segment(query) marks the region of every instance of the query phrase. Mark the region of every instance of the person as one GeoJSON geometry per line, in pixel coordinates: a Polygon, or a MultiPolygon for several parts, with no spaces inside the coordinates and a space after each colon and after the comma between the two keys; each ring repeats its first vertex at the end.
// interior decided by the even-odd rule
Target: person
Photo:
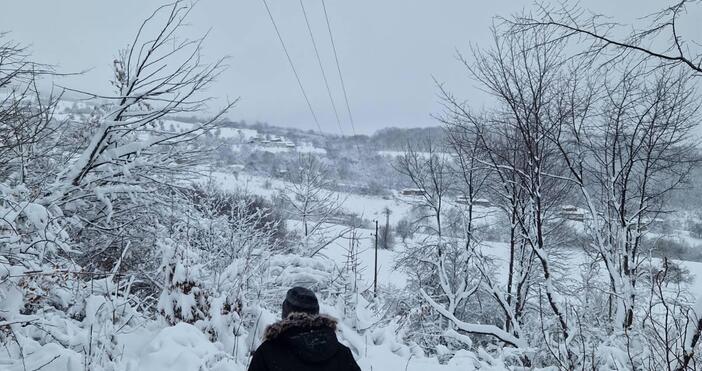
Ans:
{"type": "Polygon", "coordinates": [[[361,371],[349,348],[339,343],[336,334],[336,321],[330,317],[319,314],[319,306],[318,301],[314,293],[308,289],[301,287],[294,287],[287,291],[286,297],[282,304],[282,320],[267,327],[264,336],[264,341],[253,354],[248,371],[361,371]]]}

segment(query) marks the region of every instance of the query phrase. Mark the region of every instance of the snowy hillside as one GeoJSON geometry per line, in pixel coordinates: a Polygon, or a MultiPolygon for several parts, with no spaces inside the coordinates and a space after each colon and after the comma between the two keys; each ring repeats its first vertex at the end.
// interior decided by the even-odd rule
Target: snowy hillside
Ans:
{"type": "Polygon", "coordinates": [[[178,0],[152,8],[149,2],[96,2],[31,5],[8,1],[0,18],[19,29],[0,31],[0,371],[403,371],[564,371],[591,370],[690,371],[702,369],[702,155],[697,135],[702,117],[699,55],[682,20],[702,3],[682,0],[630,24],[572,2],[527,5],[520,13],[484,14],[490,7],[469,5],[467,14],[451,13],[457,3],[424,1],[419,19],[408,19],[415,7],[375,3],[372,11],[352,2],[267,2],[249,15],[245,2],[191,2],[178,0]],[[469,53],[458,52],[457,71],[442,69],[441,76],[421,69],[442,58],[419,46],[429,44],[456,54],[449,35],[486,37],[469,41],[469,53]],[[355,40],[357,32],[335,37],[340,27],[358,27],[357,16],[377,40],[355,40]],[[477,27],[473,13],[493,22],[481,32],[455,32],[455,25],[477,27]],[[29,45],[55,60],[80,61],[80,68],[45,64],[29,45]],[[411,114],[430,95],[438,111],[411,114]],[[387,28],[399,39],[375,49],[373,42],[385,39],[387,28]],[[232,101],[218,83],[241,90],[232,101]],[[427,75],[433,92],[414,90],[427,75]],[[226,21],[225,38],[211,23],[226,21]],[[80,40],[80,54],[62,42],[80,40]],[[433,126],[411,127],[431,115],[433,126]],[[390,6],[393,23],[378,16],[390,6]],[[225,45],[210,50],[208,36],[225,45]],[[293,26],[304,26],[302,44],[293,26]],[[13,38],[38,37],[35,44],[13,38]],[[402,26],[420,33],[409,38],[402,26]],[[303,100],[281,96],[299,92],[303,100]],[[387,119],[404,127],[385,127],[387,119]]]}

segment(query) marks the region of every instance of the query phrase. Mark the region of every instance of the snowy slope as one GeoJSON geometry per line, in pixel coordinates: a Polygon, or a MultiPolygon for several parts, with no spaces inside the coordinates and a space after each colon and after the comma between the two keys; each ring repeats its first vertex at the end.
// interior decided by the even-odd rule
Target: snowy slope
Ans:
{"type": "MultiPolygon", "coordinates": [[[[412,208],[411,199],[386,198],[348,193],[340,193],[345,201],[343,207],[344,211],[355,213],[367,219],[378,219],[384,224],[384,217],[383,210],[388,207],[391,211],[390,220],[391,226],[407,215],[412,208]]],[[[225,189],[234,190],[242,190],[267,197],[271,197],[285,189],[285,181],[243,174],[236,178],[232,175],[225,173],[215,173],[216,182],[225,189]],[[263,187],[266,182],[271,184],[270,188],[263,187]]],[[[378,254],[379,280],[382,284],[400,288],[404,287],[407,281],[406,274],[395,269],[397,258],[404,247],[399,242],[393,251],[380,250],[378,254]]],[[[367,287],[371,287],[373,279],[372,275],[374,262],[374,255],[372,230],[364,229],[358,229],[360,240],[360,258],[363,269],[363,280],[367,287]]],[[[345,261],[348,242],[343,239],[332,244],[321,253],[337,264],[343,265],[345,261]]],[[[689,288],[689,292],[702,296],[702,263],[684,261],[680,263],[689,269],[693,277],[693,281],[689,288]]],[[[500,242],[486,242],[483,249],[485,253],[492,256],[503,265],[507,263],[509,254],[508,245],[500,242]]],[[[576,271],[579,264],[587,260],[584,253],[573,250],[567,250],[563,253],[567,258],[558,260],[566,271],[576,271]]],[[[497,217],[496,209],[476,207],[478,223],[487,225],[494,223],[497,217]]],[[[498,278],[506,280],[505,276],[501,273],[506,270],[497,268],[498,278]]],[[[340,231],[345,227],[337,226],[335,230],[340,231]]],[[[417,235],[416,239],[422,238],[417,235]]]]}

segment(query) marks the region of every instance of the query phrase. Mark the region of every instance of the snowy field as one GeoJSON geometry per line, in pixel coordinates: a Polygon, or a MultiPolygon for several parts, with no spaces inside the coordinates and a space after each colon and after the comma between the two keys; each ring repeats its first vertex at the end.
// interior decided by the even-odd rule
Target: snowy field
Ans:
{"type": "MultiPolygon", "coordinates": [[[[394,225],[402,218],[407,216],[412,208],[413,199],[409,197],[384,197],[367,196],[341,192],[341,197],[344,201],[342,209],[371,220],[377,219],[384,223],[385,215],[383,211],[387,208],[391,210],[390,219],[390,224],[394,225]]],[[[241,191],[270,198],[281,192],[285,191],[286,182],[280,179],[272,179],[243,173],[237,176],[228,173],[218,172],[213,174],[214,181],[220,188],[232,191],[241,191]]],[[[397,257],[403,249],[403,244],[397,241],[395,249],[390,251],[380,250],[378,256],[378,264],[380,281],[399,288],[404,287],[407,278],[405,274],[394,269],[397,257]]],[[[372,274],[374,261],[373,240],[372,235],[375,231],[368,229],[357,229],[360,239],[361,263],[365,269],[363,278],[367,286],[372,284],[373,279],[372,274]]],[[[689,288],[690,293],[702,295],[702,262],[678,261],[690,271],[694,279],[689,288]]],[[[333,243],[321,253],[337,264],[343,265],[345,261],[345,255],[348,245],[346,240],[333,243]]],[[[488,241],[482,249],[485,253],[504,263],[507,261],[509,252],[507,243],[488,241]]],[[[575,273],[579,264],[586,260],[584,253],[573,250],[567,250],[565,255],[569,257],[564,265],[568,271],[575,273]]],[[[492,208],[484,208],[476,207],[476,218],[480,224],[486,224],[495,223],[497,216],[497,210],[492,208]]],[[[684,234],[676,237],[697,245],[701,241],[684,234]]],[[[340,231],[346,228],[341,226],[332,226],[332,230],[340,231]]],[[[293,221],[289,221],[291,228],[300,227],[293,221]]],[[[416,236],[415,241],[422,237],[416,236]]],[[[408,240],[409,245],[414,242],[408,240]]]]}

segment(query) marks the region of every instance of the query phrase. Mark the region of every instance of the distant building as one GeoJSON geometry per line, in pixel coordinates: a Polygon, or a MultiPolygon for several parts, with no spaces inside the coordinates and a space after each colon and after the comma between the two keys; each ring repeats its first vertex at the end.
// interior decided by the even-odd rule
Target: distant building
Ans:
{"type": "Polygon", "coordinates": [[[400,191],[400,195],[405,196],[422,196],[426,193],[423,189],[417,188],[405,188],[400,191]]]}
{"type": "MultiPolygon", "coordinates": [[[[492,203],[488,200],[483,198],[476,198],[472,200],[472,206],[488,207],[492,207],[492,203]]],[[[455,202],[459,204],[468,205],[471,203],[469,198],[463,195],[456,197],[455,202]]]]}
{"type": "Polygon", "coordinates": [[[296,148],[296,144],[282,136],[275,136],[268,134],[260,134],[250,137],[247,141],[248,144],[256,144],[265,147],[276,147],[283,148],[292,149],[296,148]]]}
{"type": "Polygon", "coordinates": [[[488,207],[492,207],[492,203],[488,200],[483,198],[478,198],[473,200],[473,205],[475,206],[488,207]]]}
{"type": "Polygon", "coordinates": [[[230,170],[235,173],[238,173],[244,170],[245,169],[245,165],[239,164],[232,164],[234,165],[230,165],[230,170]]]}
{"type": "Polygon", "coordinates": [[[585,220],[585,214],[582,210],[575,206],[571,205],[566,205],[562,206],[559,213],[561,218],[567,220],[576,221],[581,222],[585,220]]]}

